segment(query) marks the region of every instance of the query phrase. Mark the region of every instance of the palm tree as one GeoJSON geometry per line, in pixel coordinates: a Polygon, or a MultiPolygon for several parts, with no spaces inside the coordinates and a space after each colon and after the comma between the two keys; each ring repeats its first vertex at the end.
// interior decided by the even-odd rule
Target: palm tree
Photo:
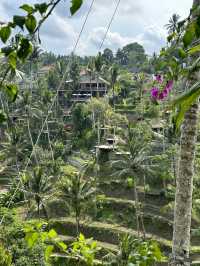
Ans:
{"type": "MultiPolygon", "coordinates": [[[[194,103],[185,114],[184,121],[181,130],[180,153],[179,158],[178,171],[176,183],[176,194],[175,198],[174,221],[173,237],[172,252],[172,257],[170,263],[171,266],[180,265],[190,265],[189,259],[190,243],[191,216],[192,210],[193,179],[194,171],[195,147],[197,135],[198,113],[199,103],[194,103]]],[[[194,72],[189,75],[188,82],[190,87],[198,81],[198,74],[197,76],[199,70],[196,70],[197,72],[194,72]]],[[[193,0],[193,6],[200,6],[200,0],[193,0]]],[[[195,56],[192,60],[196,60],[195,56]]]]}
{"type": "Polygon", "coordinates": [[[68,206],[75,212],[76,225],[77,235],[78,236],[80,232],[80,218],[84,207],[93,197],[95,193],[95,189],[91,180],[92,179],[85,178],[85,169],[83,169],[79,172],[75,172],[70,176],[63,179],[60,184],[60,192],[59,194],[60,198],[67,202],[68,206]]]}
{"type": "Polygon", "coordinates": [[[101,71],[103,66],[103,62],[101,53],[99,53],[95,59],[94,63],[96,75],[97,81],[97,97],[99,97],[99,79],[101,71]]]}
{"type": "Polygon", "coordinates": [[[145,230],[143,222],[142,214],[139,209],[140,209],[138,196],[137,189],[137,182],[141,176],[151,171],[148,161],[149,161],[148,156],[149,144],[148,146],[149,141],[144,138],[144,132],[140,131],[139,126],[128,124],[128,128],[123,137],[124,142],[123,146],[123,150],[124,154],[120,159],[111,162],[111,167],[117,170],[113,174],[113,176],[117,176],[122,178],[125,177],[132,178],[134,181],[134,186],[135,202],[137,230],[139,236],[140,228],[140,221],[141,223],[141,229],[145,238],[145,230]]]}
{"type": "Polygon", "coordinates": [[[177,14],[173,14],[169,21],[169,23],[165,25],[166,29],[168,30],[169,34],[171,34],[177,31],[178,27],[178,23],[180,19],[180,16],[177,14]]]}
{"type": "Polygon", "coordinates": [[[112,65],[110,69],[111,83],[112,92],[113,96],[113,106],[115,106],[115,87],[117,80],[118,82],[119,73],[119,69],[117,65],[112,65]]]}
{"type": "Polygon", "coordinates": [[[23,190],[28,200],[30,201],[34,200],[36,204],[37,208],[38,217],[40,218],[40,209],[42,206],[43,211],[47,219],[48,217],[47,212],[45,206],[45,200],[50,194],[52,190],[52,176],[49,176],[44,173],[42,168],[38,166],[33,171],[33,173],[29,173],[23,181],[23,190]]]}
{"type": "Polygon", "coordinates": [[[90,60],[87,66],[87,69],[86,70],[90,78],[90,91],[92,97],[92,82],[91,84],[95,70],[94,61],[92,60],[90,60]]]}

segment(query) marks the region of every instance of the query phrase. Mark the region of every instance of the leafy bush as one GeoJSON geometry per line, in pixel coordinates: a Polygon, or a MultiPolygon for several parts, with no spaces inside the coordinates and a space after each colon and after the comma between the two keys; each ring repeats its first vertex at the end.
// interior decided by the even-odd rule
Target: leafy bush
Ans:
{"type": "Polygon", "coordinates": [[[12,258],[8,251],[5,249],[4,248],[1,244],[0,246],[0,266],[12,266],[12,258]]]}
{"type": "Polygon", "coordinates": [[[4,217],[3,221],[3,225],[8,225],[13,223],[15,219],[15,210],[11,210],[4,207],[0,207],[0,220],[4,217]]]}
{"type": "Polygon", "coordinates": [[[83,234],[80,234],[78,240],[72,243],[72,256],[79,258],[81,257],[84,262],[89,266],[93,266],[94,264],[95,256],[97,252],[99,249],[97,245],[97,242],[93,241],[91,240],[93,239],[86,239],[83,234]]]}
{"type": "MultiPolygon", "coordinates": [[[[2,243],[6,250],[9,250],[10,254],[7,260],[10,261],[10,258],[12,255],[11,264],[0,265],[1,266],[8,266],[12,265],[19,266],[34,266],[38,265],[42,266],[46,266],[44,260],[44,245],[38,242],[33,249],[28,248],[25,240],[24,223],[20,220],[19,220],[14,211],[5,208],[1,208],[1,216],[4,215],[5,219],[2,227],[0,227],[0,238],[2,243]]],[[[1,262],[1,254],[4,254],[0,246],[0,264],[1,262]]]]}
{"type": "Polygon", "coordinates": [[[162,254],[159,247],[158,246],[157,242],[150,240],[136,239],[129,235],[126,235],[121,239],[119,247],[119,251],[117,255],[112,255],[108,257],[108,263],[105,265],[120,266],[129,266],[133,265],[144,266],[148,266],[155,265],[155,262],[160,262],[165,261],[165,257],[162,254]]]}

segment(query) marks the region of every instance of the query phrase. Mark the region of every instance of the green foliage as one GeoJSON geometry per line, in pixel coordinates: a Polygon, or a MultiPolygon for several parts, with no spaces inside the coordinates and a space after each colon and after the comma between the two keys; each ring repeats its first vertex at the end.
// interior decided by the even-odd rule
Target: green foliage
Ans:
{"type": "Polygon", "coordinates": [[[11,28],[9,26],[5,26],[1,28],[0,31],[0,37],[3,43],[6,43],[9,38],[11,34],[11,28]]]}
{"type": "Polygon", "coordinates": [[[90,116],[90,111],[87,105],[85,104],[77,103],[73,109],[72,112],[72,117],[74,126],[74,130],[76,133],[78,137],[83,136],[84,131],[85,133],[86,128],[87,130],[91,128],[92,124],[90,116]]]}
{"type": "Polygon", "coordinates": [[[96,57],[94,62],[95,66],[95,69],[98,75],[100,74],[103,64],[102,56],[100,52],[96,57]]]}
{"type": "Polygon", "coordinates": [[[149,160],[147,155],[148,155],[150,147],[151,133],[149,130],[147,125],[145,124],[138,126],[139,125],[130,124],[127,130],[123,132],[123,136],[124,144],[121,145],[121,149],[124,154],[120,159],[111,161],[111,166],[114,171],[112,175],[122,178],[126,177],[130,177],[135,179],[139,179],[142,173],[147,173],[151,171],[150,166],[149,160]]]}
{"type": "Polygon", "coordinates": [[[20,6],[21,9],[25,11],[29,14],[33,13],[34,12],[34,8],[31,6],[27,4],[22,4],[24,5],[20,6]]]}
{"type": "Polygon", "coordinates": [[[105,49],[102,55],[102,57],[105,62],[109,64],[112,64],[114,60],[114,56],[112,50],[107,48],[108,49],[105,49]]]}
{"type": "Polygon", "coordinates": [[[154,179],[156,183],[156,177],[158,177],[164,181],[164,183],[165,185],[168,180],[168,182],[173,180],[173,177],[171,173],[172,158],[176,154],[174,149],[172,148],[168,148],[170,149],[166,149],[161,155],[157,155],[153,156],[152,161],[153,166],[154,164],[154,179]],[[162,171],[159,170],[162,169],[162,171]]]}
{"type": "Polygon", "coordinates": [[[69,76],[72,81],[72,83],[70,84],[72,91],[74,91],[78,89],[80,80],[80,67],[77,57],[76,57],[72,55],[72,60],[70,66],[69,76]]]}
{"type": "Polygon", "coordinates": [[[72,245],[72,256],[79,258],[82,257],[83,261],[89,266],[93,266],[94,264],[95,256],[97,252],[99,249],[97,245],[97,242],[93,241],[91,240],[93,239],[86,239],[83,234],[80,234],[77,241],[73,242],[72,245]]]}
{"type": "Polygon", "coordinates": [[[14,210],[10,210],[4,207],[0,207],[0,220],[1,220],[3,216],[4,218],[3,225],[7,225],[12,224],[15,220],[15,218],[16,214],[14,210]]]}
{"type": "Polygon", "coordinates": [[[0,266],[12,266],[12,258],[10,254],[7,250],[5,250],[3,246],[0,244],[0,266]]]}
{"type": "Polygon", "coordinates": [[[60,240],[55,230],[53,229],[49,230],[51,231],[46,231],[42,228],[44,228],[44,224],[42,223],[36,223],[35,225],[31,225],[27,224],[25,228],[25,232],[26,234],[25,239],[29,247],[29,248],[33,249],[38,243],[38,242],[42,244],[42,242],[44,246],[45,244],[44,255],[45,261],[51,263],[51,255],[57,248],[60,252],[65,253],[71,262],[71,258],[74,258],[75,260],[82,261],[86,262],[86,265],[91,266],[95,265],[94,264],[95,256],[97,252],[99,249],[96,242],[91,239],[86,239],[83,234],[80,234],[76,241],[75,241],[68,247],[61,241],[60,240]],[[45,245],[47,242],[48,244],[45,245]]]}
{"type": "Polygon", "coordinates": [[[23,187],[23,191],[24,191],[27,198],[30,202],[35,201],[37,207],[38,217],[40,217],[40,208],[42,207],[43,210],[47,217],[47,214],[45,206],[45,197],[51,193],[52,187],[52,176],[48,176],[41,167],[37,166],[39,167],[34,168],[32,173],[26,173],[28,174],[22,176],[23,187]]]}
{"type": "Polygon", "coordinates": [[[134,179],[135,178],[130,177],[126,179],[126,187],[130,189],[134,187],[135,186],[134,179]]]}
{"type": "MultiPolygon", "coordinates": [[[[20,6],[20,10],[21,9],[27,12],[29,16],[30,15],[31,15],[36,12],[39,11],[40,15],[44,15],[42,14],[46,13],[47,10],[49,6],[49,4],[48,4],[46,2],[39,4],[34,4],[36,5],[32,6],[28,4],[22,4],[24,5],[20,6]]],[[[24,22],[25,24],[25,21],[24,22]]]]}
{"type": "Polygon", "coordinates": [[[119,253],[115,256],[111,256],[111,258],[107,265],[118,266],[129,266],[133,265],[144,266],[151,266],[155,265],[156,262],[161,262],[166,261],[165,257],[162,254],[158,245],[155,241],[151,240],[146,241],[141,239],[136,239],[131,236],[127,235],[121,239],[119,247],[119,253]]]}
{"type": "Polygon", "coordinates": [[[80,8],[83,2],[83,0],[71,0],[71,5],[72,3],[70,10],[72,15],[74,15],[80,8]]]}
{"type": "MultiPolygon", "coordinates": [[[[12,260],[11,259],[11,264],[7,264],[10,266],[12,265],[19,266],[32,266],[37,265],[46,266],[43,256],[44,250],[44,245],[38,242],[37,243],[36,242],[34,247],[30,249],[27,245],[27,244],[24,238],[25,236],[24,227],[24,223],[20,220],[16,214],[12,214],[12,217],[9,221],[7,217],[4,221],[4,226],[0,228],[0,232],[1,242],[5,249],[9,251],[10,255],[9,256],[12,260]]],[[[7,209],[7,216],[14,212],[10,211],[12,210],[7,209]]],[[[4,215],[6,212],[6,210],[4,210],[4,215]]],[[[7,257],[5,255],[4,259],[7,257]]],[[[3,260],[0,260],[1,263],[3,260]]],[[[5,266],[6,264],[1,265],[5,266]]],[[[10,263],[10,258],[9,261],[10,263]]]]}
{"type": "Polygon", "coordinates": [[[58,74],[55,70],[50,70],[47,77],[48,87],[48,88],[53,89],[55,89],[57,85],[59,82],[59,78],[60,78],[58,74]]]}
{"type": "Polygon", "coordinates": [[[6,93],[9,97],[12,102],[14,102],[16,100],[18,92],[18,88],[16,84],[6,84],[4,87],[4,89],[6,93]]]}
{"type": "Polygon", "coordinates": [[[183,59],[187,56],[186,52],[181,48],[179,48],[178,51],[179,57],[183,59]]]}
{"type": "Polygon", "coordinates": [[[70,175],[63,178],[59,186],[60,190],[60,198],[66,201],[68,208],[73,210],[75,214],[77,226],[77,234],[79,234],[80,226],[79,221],[84,209],[86,209],[89,202],[90,201],[94,201],[95,199],[95,191],[96,191],[94,187],[93,180],[87,177],[87,179],[86,180],[85,173],[87,166],[86,166],[82,168],[80,172],[74,172],[70,175]]]}
{"type": "Polygon", "coordinates": [[[197,45],[195,46],[190,49],[189,48],[188,54],[192,55],[193,54],[199,52],[200,52],[200,45],[197,45]]]}
{"type": "Polygon", "coordinates": [[[141,67],[145,62],[147,60],[143,46],[137,43],[132,43],[125,46],[121,49],[118,49],[116,56],[116,60],[119,64],[127,67],[133,71],[136,72],[141,69],[141,67]]]}
{"type": "Polygon", "coordinates": [[[25,22],[25,17],[23,16],[13,16],[13,23],[18,26],[23,30],[25,22]]]}
{"type": "Polygon", "coordinates": [[[46,13],[47,10],[49,6],[48,4],[44,2],[44,3],[39,4],[35,4],[34,6],[36,10],[38,10],[41,15],[44,15],[42,14],[46,13]]]}
{"type": "Polygon", "coordinates": [[[8,57],[8,59],[10,66],[13,70],[15,70],[17,65],[17,55],[15,51],[14,51],[10,53],[8,57]]]}
{"type": "Polygon", "coordinates": [[[188,111],[192,104],[196,102],[196,101],[200,95],[200,83],[198,82],[192,86],[188,91],[173,101],[171,105],[172,108],[177,108],[178,110],[177,114],[174,117],[174,121],[176,128],[176,130],[179,130],[181,124],[184,118],[185,113],[188,111]]]}
{"type": "Polygon", "coordinates": [[[5,113],[1,110],[0,111],[0,124],[1,124],[7,120],[5,113]]]}
{"type": "Polygon", "coordinates": [[[29,33],[33,33],[37,25],[37,23],[36,18],[32,15],[28,15],[28,16],[25,21],[25,25],[27,29],[29,32],[29,33]]]}
{"type": "Polygon", "coordinates": [[[194,34],[193,27],[192,27],[186,31],[184,36],[183,39],[183,43],[185,48],[187,48],[191,43],[194,37],[194,34]]]}
{"type": "Polygon", "coordinates": [[[18,51],[17,50],[17,55],[20,60],[24,61],[31,53],[33,48],[31,43],[28,39],[24,38],[21,38],[21,39],[18,51]]]}
{"type": "Polygon", "coordinates": [[[179,21],[180,17],[178,14],[173,14],[169,21],[169,22],[166,26],[167,29],[170,35],[169,34],[168,41],[170,42],[174,35],[178,29],[179,25],[179,21]],[[171,35],[171,38],[169,38],[170,37],[171,35]]]}
{"type": "Polygon", "coordinates": [[[46,224],[42,223],[37,223],[39,224],[35,224],[35,226],[27,224],[24,230],[26,235],[25,238],[26,243],[27,241],[28,247],[32,249],[37,243],[41,243],[46,246],[45,247],[44,254],[45,261],[48,262],[50,261],[50,258],[56,246],[61,252],[65,252],[67,248],[67,246],[61,241],[60,241],[56,232],[54,229],[49,230],[51,231],[46,231],[43,229],[46,224]],[[47,245],[45,245],[46,244],[44,243],[50,243],[47,245]]]}

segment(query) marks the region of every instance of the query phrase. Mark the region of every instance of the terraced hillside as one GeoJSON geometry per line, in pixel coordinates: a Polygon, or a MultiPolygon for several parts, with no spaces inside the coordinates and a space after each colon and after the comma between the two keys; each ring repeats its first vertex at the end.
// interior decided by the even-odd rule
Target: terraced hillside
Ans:
{"type": "MultiPolygon", "coordinates": [[[[105,251],[99,254],[100,259],[107,251],[116,252],[118,251],[119,237],[124,235],[129,234],[135,237],[144,237],[157,240],[164,254],[169,255],[171,249],[171,245],[173,226],[173,206],[173,200],[164,195],[161,190],[151,190],[145,193],[143,187],[138,187],[138,192],[140,203],[140,213],[144,224],[145,232],[140,227],[140,232],[137,231],[135,209],[134,188],[129,188],[122,183],[113,181],[104,181],[98,184],[99,194],[97,204],[97,210],[95,214],[91,210],[85,214],[80,224],[81,232],[88,238],[93,237],[103,249],[105,251]]],[[[54,217],[51,218],[50,224],[59,234],[62,240],[66,242],[72,241],[72,238],[76,236],[76,223],[75,218],[65,215],[66,209],[64,208],[59,210],[59,215],[54,213],[54,217]]],[[[200,241],[200,237],[193,235],[191,240],[192,244],[191,249],[191,259],[194,265],[200,265],[198,261],[200,261],[200,249],[199,245],[200,241]]],[[[192,228],[194,229],[199,227],[199,221],[193,218],[192,223],[192,228]]]]}

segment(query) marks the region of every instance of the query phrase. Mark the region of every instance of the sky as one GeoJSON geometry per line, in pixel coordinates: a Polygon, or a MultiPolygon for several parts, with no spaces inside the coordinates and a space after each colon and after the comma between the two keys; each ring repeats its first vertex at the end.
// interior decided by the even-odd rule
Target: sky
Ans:
{"type": "MultiPolygon", "coordinates": [[[[177,13],[183,18],[187,17],[192,4],[192,0],[121,0],[121,3],[108,33],[107,38],[102,49],[109,48],[115,51],[129,43],[133,42],[137,42],[143,45],[147,54],[151,55],[153,52],[157,52],[165,45],[167,33],[165,27],[173,13],[177,13]]],[[[41,31],[42,49],[61,55],[71,54],[72,50],[92,0],[85,0],[81,9],[72,18],[69,12],[70,0],[63,0],[48,19],[43,26],[41,31]]],[[[97,54],[101,42],[118,0],[96,0],[77,48],[76,53],[82,56],[87,55],[93,55],[97,54]]],[[[19,10],[19,5],[26,3],[30,4],[43,2],[46,0],[0,0],[0,21],[8,21],[16,14],[20,15],[24,12],[19,10]]]]}

